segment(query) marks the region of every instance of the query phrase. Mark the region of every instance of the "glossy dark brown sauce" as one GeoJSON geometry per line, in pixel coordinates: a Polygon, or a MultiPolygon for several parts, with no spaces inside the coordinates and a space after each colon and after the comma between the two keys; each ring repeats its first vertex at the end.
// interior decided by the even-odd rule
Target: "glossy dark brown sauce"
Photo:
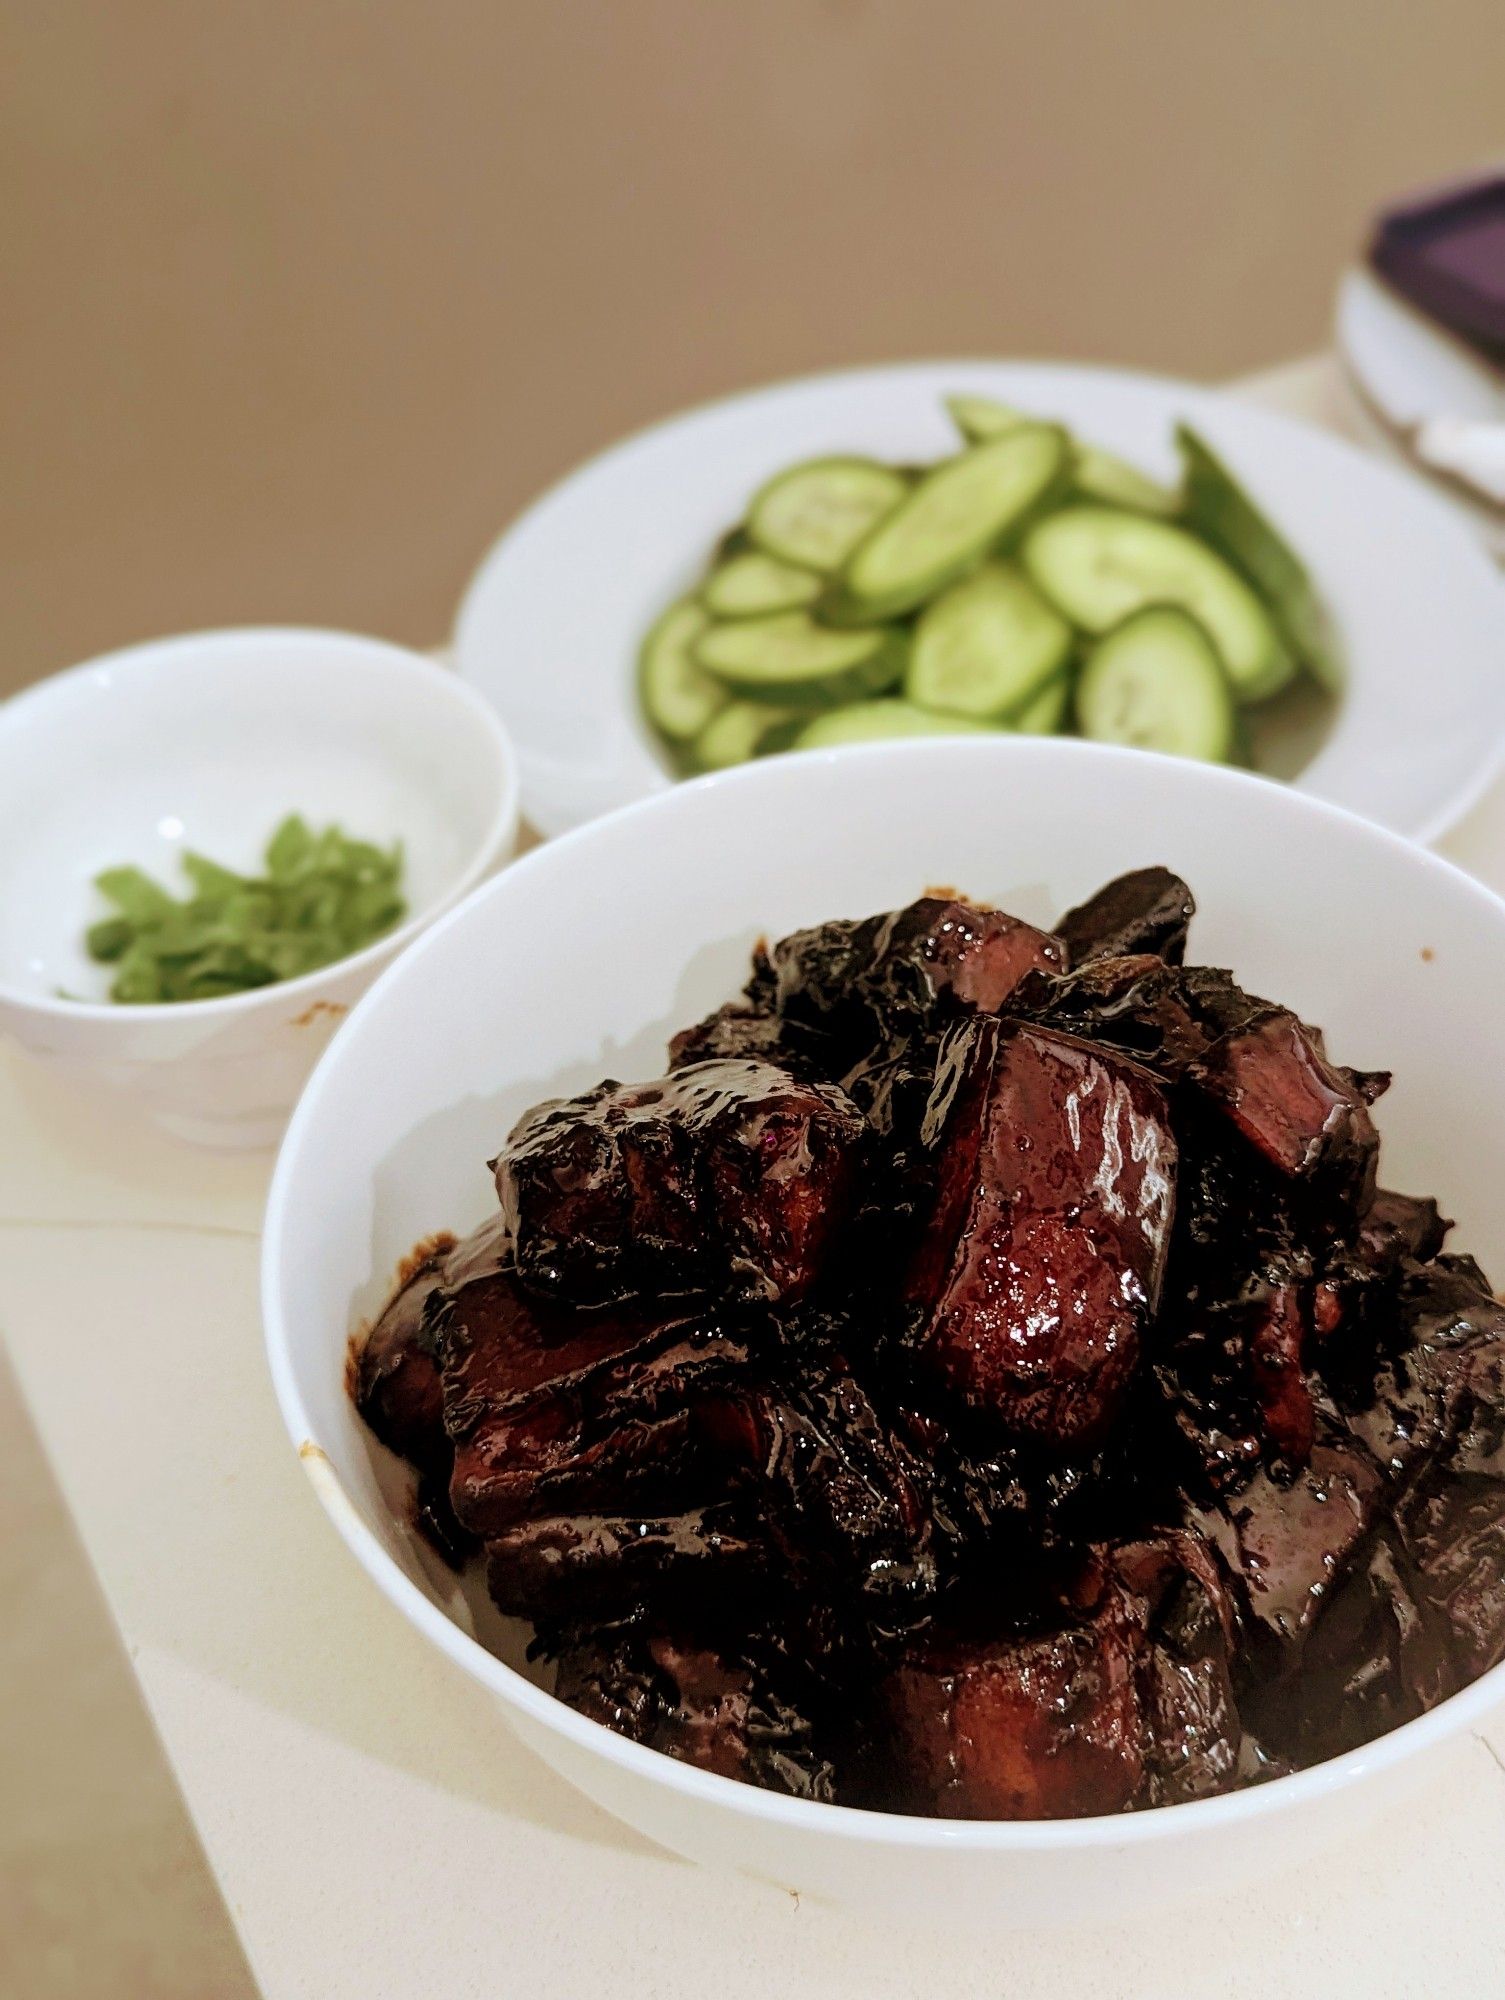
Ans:
{"type": "Polygon", "coordinates": [[[1063,1817],[1171,1804],[1257,1781],[1356,1745],[1432,1706],[1505,1656],[1505,1314],[1472,1260],[1447,1255],[1436,1203],[1380,1188],[1372,1105],[1389,1079],[1336,1064],[1317,1030],[1213,968],[1183,965],[1193,899],[1167,870],[1143,870],[1109,885],[1049,932],[939,894],[880,917],[820,925],[758,950],[742,997],[673,1039],[667,1076],[542,1105],[522,1119],[494,1164],[500,1209],[471,1239],[423,1245],[354,1363],[353,1392],[372,1431],[416,1468],[419,1523],[456,1566],[474,1563],[501,1610],[531,1621],[561,1698],[608,1726],[701,1768],[820,1800],[961,1817],[1063,1817]]]}

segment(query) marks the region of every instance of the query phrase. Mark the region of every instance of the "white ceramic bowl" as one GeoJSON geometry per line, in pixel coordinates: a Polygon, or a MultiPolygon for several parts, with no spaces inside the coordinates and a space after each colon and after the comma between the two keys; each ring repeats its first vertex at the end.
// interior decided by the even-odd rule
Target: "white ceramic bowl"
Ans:
{"type": "Polygon", "coordinates": [[[391,644],[341,633],[280,628],[235,630],[174,638],[124,650],[52,677],[0,706],[0,1028],[86,1085],[130,1091],[162,1125],[184,1137],[230,1147],[274,1144],[312,1065],[354,1000],[419,931],[512,850],[519,803],[514,755],[492,709],[441,666],[391,644]],[[91,878],[110,864],[136,863],[179,890],[179,853],[188,846],[236,868],[256,869],[275,823],[295,809],[317,824],[337,821],[353,836],[404,843],[407,921],[366,950],[299,979],[218,1000],[124,1007],[107,1002],[108,969],[90,962],[82,942],[87,925],[104,912],[91,878]]]}
{"type": "MultiPolygon", "coordinates": [[[[380,1304],[399,1258],[430,1230],[472,1226],[495,1208],[486,1162],[525,1106],[600,1078],[659,1074],[668,1033],[737,990],[757,935],[900,903],[940,880],[1044,923],[1120,869],[1162,861],[1185,872],[1200,898],[1192,949],[1324,1025],[1339,1059],[1397,1073],[1380,1107],[1387,1184],[1434,1192],[1458,1222],[1455,1241],[1505,1270],[1505,1067],[1499,1062],[1499,995],[1505,988],[1505,903],[1441,860],[1338,810],[1240,774],[1074,743],[1000,739],[891,744],[765,763],[678,789],[531,853],[425,936],[366,998],[322,1063],[292,1121],[274,1177],[265,1223],[263,1285],[270,1360],[290,1436],[348,1546],[403,1615],[488,1689],[526,1742],[594,1799],[671,1849],[882,1912],[1027,1921],[1103,1917],[1196,1888],[1216,1891],[1341,1833],[1505,1694],[1505,1668],[1400,1731],[1323,1766],[1239,1795],[1112,1819],[1023,1824],[928,1821],[793,1801],[674,1763],[576,1715],[478,1643],[455,1583],[405,1525],[390,1460],[370,1443],[344,1391],[346,1339],[380,1304]]],[[[390,1689],[393,1702],[424,1700],[416,1686],[390,1689]]]]}
{"type": "Polygon", "coordinates": [[[956,391],[984,395],[1057,419],[1169,481],[1177,476],[1172,427],[1183,417],[1208,436],[1306,559],[1335,618],[1348,663],[1348,687],[1331,718],[1288,711],[1260,746],[1261,765],[1311,792],[1415,838],[1433,839],[1466,810],[1490,779],[1505,732],[1505,590],[1484,553],[1434,492],[1326,433],[1193,384],[1088,367],[962,361],[907,364],[827,375],[751,392],[678,416],[602,454],[546,494],[496,544],[476,574],[460,610],[454,642],[459,671],[494,701],[519,745],[525,815],[548,836],[665,787],[673,780],[637,709],[635,654],[653,618],[701,575],[712,547],[770,473],[804,457],[853,450],[904,463],[931,460],[957,448],[941,398],[956,391]]]}

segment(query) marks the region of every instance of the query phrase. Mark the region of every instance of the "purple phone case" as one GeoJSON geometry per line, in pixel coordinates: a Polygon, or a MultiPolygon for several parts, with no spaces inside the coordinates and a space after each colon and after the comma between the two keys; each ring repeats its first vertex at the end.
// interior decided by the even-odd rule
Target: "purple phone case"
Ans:
{"type": "Polygon", "coordinates": [[[1497,175],[1420,198],[1381,215],[1369,251],[1370,264],[1406,299],[1497,367],[1505,367],[1505,175],[1497,175]]]}

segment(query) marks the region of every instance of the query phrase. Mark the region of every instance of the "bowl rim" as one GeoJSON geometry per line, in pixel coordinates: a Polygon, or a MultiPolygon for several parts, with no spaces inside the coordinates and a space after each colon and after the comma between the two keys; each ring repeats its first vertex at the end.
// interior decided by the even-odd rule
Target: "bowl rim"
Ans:
{"type": "Polygon", "coordinates": [[[105,670],[114,675],[149,675],[169,661],[199,653],[203,671],[237,672],[244,654],[257,655],[269,647],[320,645],[358,668],[362,661],[387,671],[425,677],[426,689],[483,736],[493,755],[495,803],[488,824],[447,886],[394,928],[360,949],[291,979],[207,999],[145,1003],[73,1000],[30,991],[0,979],[0,1004],[38,1016],[80,1024],[220,1021],[255,1011],[258,1006],[310,997],[334,977],[361,973],[397,954],[478,884],[515,835],[520,815],[521,778],[518,756],[509,731],[494,706],[437,658],[382,638],[331,628],[285,625],[208,628],[134,643],[62,669],[0,701],[0,739],[26,727],[30,712],[44,710],[66,690],[84,684],[105,670]]]}
{"type": "MultiPolygon", "coordinates": [[[[285,1428],[330,1520],[371,1580],[446,1656],[504,1702],[570,1744],[702,1805],[720,1807],[803,1834],[923,1850],[1009,1853],[1155,1847],[1163,1841],[1301,1810],[1302,1805],[1348,1791],[1372,1774],[1410,1761],[1433,1745],[1453,1738],[1505,1699],[1505,1662],[1498,1664],[1431,1710],[1341,1755],[1283,1776],[1217,1796],[1120,1814],[1057,1820],[949,1820],[798,1799],[691,1766],[628,1739],[572,1709],[490,1652],[416,1585],[365,1522],[321,1443],[300,1389],[282,1303],[282,1238],[299,1154],[335,1067],[354,1043],[349,1030],[374,1012],[450,929],[474,921],[488,903],[511,893],[507,885],[550,864],[558,849],[609,841],[624,818],[675,814],[679,801],[729,789],[755,789],[774,772],[862,759],[878,771],[940,753],[961,762],[1043,756],[1114,765],[1153,754],[1085,741],[1001,736],[901,740],[814,751],[699,776],[590,820],[532,851],[443,917],[363,994],[343,1031],[314,1068],[280,1144],[263,1217],[260,1283],[266,1354],[285,1428]]],[[[1195,788],[1283,794],[1295,814],[1341,826],[1470,898],[1495,925],[1505,927],[1505,899],[1446,857],[1344,808],[1246,771],[1158,756],[1156,761],[1195,788]]]]}
{"type": "MultiPolygon", "coordinates": [[[[477,608],[491,589],[494,570],[533,520],[570,497],[574,488],[667,435],[756,404],[772,396],[799,392],[810,395],[868,380],[898,380],[934,372],[1039,371],[1082,378],[1111,377],[1128,388],[1226,404],[1241,415],[1253,415],[1276,431],[1317,443],[1396,491],[1420,498],[1451,519],[1454,531],[1479,554],[1485,574],[1493,568],[1488,551],[1433,487],[1349,435],[1239,393],[1236,384],[1211,383],[1114,362],[1024,354],[939,354],[870,360],[767,379],[715,394],[649,419],[573,463],[518,507],[488,542],[472,568],[453,615],[447,646],[461,676],[474,685],[467,663],[477,608]]],[[[1479,803],[1505,769],[1505,730],[1503,726],[1470,775],[1400,837],[1430,846],[1458,824],[1479,803]]],[[[539,796],[530,775],[529,747],[525,741],[518,752],[525,812],[552,842],[586,821],[564,822],[539,796]]],[[[1312,761],[1323,758],[1341,733],[1349,664],[1345,658],[1344,685],[1339,694],[1332,726],[1312,761]]],[[[624,803],[633,804],[689,781],[660,764],[661,781],[624,803]]],[[[1274,782],[1320,800],[1301,786],[1298,778],[1274,782]]]]}

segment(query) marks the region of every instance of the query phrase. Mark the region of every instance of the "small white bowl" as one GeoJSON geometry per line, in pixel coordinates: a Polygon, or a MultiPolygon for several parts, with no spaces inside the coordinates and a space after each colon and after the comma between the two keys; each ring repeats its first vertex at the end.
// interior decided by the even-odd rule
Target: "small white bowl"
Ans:
{"type": "Polygon", "coordinates": [[[1305,559],[1338,628],[1348,679],[1335,711],[1314,703],[1279,704],[1258,722],[1260,768],[1413,838],[1433,840],[1474,803],[1496,769],[1505,728],[1505,588],[1482,550],[1435,492],[1327,433],[1194,384],[1106,368],[953,360],[844,371],[754,390],[674,417],[597,456],[539,499],[489,551],[460,608],[454,640],[459,672],[496,703],[519,748],[525,815],[548,836],[671,785],[674,779],[639,710],[634,667],[643,636],[661,610],[700,579],[712,549],[768,475],[805,457],[854,451],[901,463],[927,462],[957,448],[942,399],[951,392],[981,395],[1056,420],[1169,482],[1178,478],[1173,429],[1183,419],[1204,433],[1305,559]]]}
{"type": "MultiPolygon", "coordinates": [[[[999,1923],[1098,1920],[1197,1891],[1241,1885],[1385,1810],[1391,1794],[1505,1696],[1505,1667],[1375,1743],[1297,1775],[1223,1798],[1111,1818],[1049,1823],[968,1823],[876,1814],[788,1799],[671,1761],[582,1718],[477,1641],[499,1632],[407,1525],[390,1462],[360,1425],[345,1390],[346,1339],[377,1308],[404,1253],[436,1228],[467,1229],[495,1209],[487,1161],[524,1107],[599,1079],[659,1074],[669,1033],[737,991],[758,934],[899,904],[941,881],[1045,923],[1117,871],[1160,861],[1183,871],[1199,898],[1192,952],[1320,1022],[1338,1059],[1396,1072],[1380,1108],[1386,1185],[1435,1193],[1487,1270],[1505,1271],[1505,1069],[1497,1059],[1505,975],[1505,903],[1445,862],[1342,811],[1238,773],[1076,743],[977,738],[874,746],[766,762],[676,789],[531,853],[425,936],[370,992],[320,1066],[290,1124],[265,1213],[263,1295],[271,1367],[291,1439],[341,1534],[385,1594],[426,1637],[488,1690],[527,1744],[601,1804],[675,1851],[880,1912],[999,1923]]],[[[392,1701],[422,1701],[422,1688],[392,1688],[392,1701]]]]}
{"type": "Polygon", "coordinates": [[[311,1066],[355,999],[415,935],[512,851],[519,802],[514,753],[492,709],[452,674],[422,656],[374,639],[318,630],[248,628],[172,638],[123,650],[62,673],[0,705],[0,1027],[86,1085],[102,1084],[134,1093],[159,1124],[185,1139],[232,1147],[274,1144],[311,1066]],[[87,958],[83,933],[104,910],[91,879],[111,865],[134,862],[180,892],[179,855],[189,847],[237,869],[256,870],[273,827],[292,810],[381,844],[402,840],[407,921],[365,950],[296,980],[204,1002],[123,1006],[106,1000],[110,971],[87,958]]]}

